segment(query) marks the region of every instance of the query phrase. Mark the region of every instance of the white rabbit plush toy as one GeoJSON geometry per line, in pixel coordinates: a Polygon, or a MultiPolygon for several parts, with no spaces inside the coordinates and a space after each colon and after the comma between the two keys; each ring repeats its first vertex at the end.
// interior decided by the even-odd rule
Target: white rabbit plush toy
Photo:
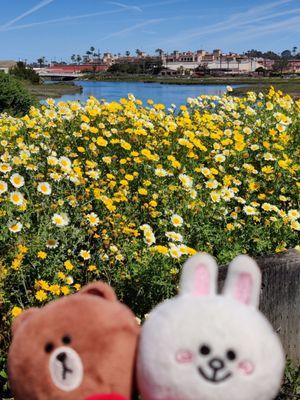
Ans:
{"type": "Polygon", "coordinates": [[[166,301],[159,305],[151,312],[142,329],[137,364],[138,383],[143,400],[272,400],[279,390],[284,369],[285,357],[280,341],[267,320],[258,310],[261,274],[256,262],[248,256],[240,255],[231,262],[222,295],[216,294],[217,274],[217,265],[214,258],[204,253],[200,253],[187,260],[184,266],[180,284],[180,293],[174,298],[166,301]]]}

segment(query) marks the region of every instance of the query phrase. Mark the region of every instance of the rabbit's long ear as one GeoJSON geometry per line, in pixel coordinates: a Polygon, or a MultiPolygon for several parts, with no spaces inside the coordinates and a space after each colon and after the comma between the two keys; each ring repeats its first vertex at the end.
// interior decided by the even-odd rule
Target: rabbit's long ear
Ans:
{"type": "Polygon", "coordinates": [[[205,296],[214,295],[216,291],[217,265],[215,259],[211,256],[205,253],[198,253],[187,260],[184,264],[180,282],[180,294],[190,294],[196,296],[205,296]]]}
{"type": "Polygon", "coordinates": [[[229,296],[242,303],[247,305],[251,305],[258,307],[259,302],[259,298],[261,283],[261,273],[259,268],[257,264],[253,259],[246,255],[239,255],[229,264],[228,272],[223,291],[224,296],[229,296]]]}

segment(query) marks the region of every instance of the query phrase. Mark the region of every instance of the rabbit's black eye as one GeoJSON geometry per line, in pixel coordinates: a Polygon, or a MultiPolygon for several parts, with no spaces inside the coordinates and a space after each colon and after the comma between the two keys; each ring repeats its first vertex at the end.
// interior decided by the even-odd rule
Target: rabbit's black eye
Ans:
{"type": "Polygon", "coordinates": [[[44,349],[46,353],[50,353],[54,348],[54,347],[53,343],[50,342],[46,344],[44,349]]]}
{"type": "Polygon", "coordinates": [[[70,344],[71,342],[71,337],[68,335],[66,335],[62,338],[62,342],[65,344],[70,344]]]}
{"type": "Polygon", "coordinates": [[[200,350],[199,350],[202,355],[208,355],[210,352],[210,347],[206,345],[202,345],[200,348],[200,350]]]}
{"type": "Polygon", "coordinates": [[[232,350],[228,350],[226,354],[227,358],[232,361],[236,359],[236,353],[232,350]]]}

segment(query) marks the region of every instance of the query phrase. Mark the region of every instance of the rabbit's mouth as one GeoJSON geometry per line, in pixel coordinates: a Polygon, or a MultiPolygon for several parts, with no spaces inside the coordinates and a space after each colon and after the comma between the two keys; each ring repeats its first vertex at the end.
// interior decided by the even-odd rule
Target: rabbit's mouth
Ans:
{"type": "Polygon", "coordinates": [[[219,383],[224,381],[228,379],[232,374],[231,372],[227,372],[225,375],[219,376],[221,374],[218,374],[218,370],[213,370],[212,375],[213,376],[208,376],[208,374],[200,367],[198,367],[198,370],[202,377],[208,381],[212,382],[213,383],[219,383]]]}

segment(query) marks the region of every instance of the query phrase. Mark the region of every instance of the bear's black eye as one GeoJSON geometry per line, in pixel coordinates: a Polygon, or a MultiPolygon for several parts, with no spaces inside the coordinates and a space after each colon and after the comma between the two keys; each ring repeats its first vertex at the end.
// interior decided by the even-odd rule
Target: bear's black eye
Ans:
{"type": "Polygon", "coordinates": [[[210,352],[210,347],[206,345],[202,345],[200,348],[200,350],[199,350],[202,355],[208,355],[210,352]]]}
{"type": "Polygon", "coordinates": [[[65,344],[70,344],[71,342],[71,337],[69,335],[65,335],[64,337],[63,335],[62,342],[65,344]]]}
{"type": "Polygon", "coordinates": [[[45,352],[47,353],[50,353],[54,348],[54,347],[53,343],[50,342],[46,344],[44,350],[45,348],[45,352]]]}
{"type": "Polygon", "coordinates": [[[232,350],[228,350],[226,354],[227,358],[232,361],[236,359],[236,353],[232,350]]]}

